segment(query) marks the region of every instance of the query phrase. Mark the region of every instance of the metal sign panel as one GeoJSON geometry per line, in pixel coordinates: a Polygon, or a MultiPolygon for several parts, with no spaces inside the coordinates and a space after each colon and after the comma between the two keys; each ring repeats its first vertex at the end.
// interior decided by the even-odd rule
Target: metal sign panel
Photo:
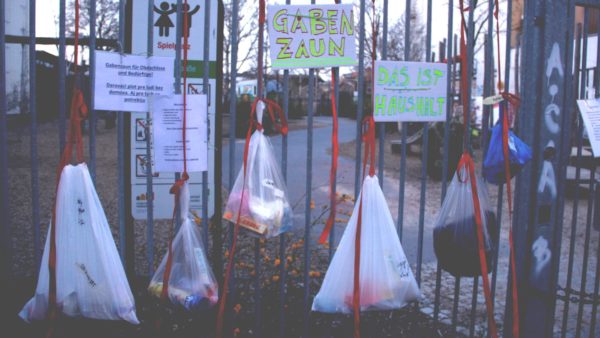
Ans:
{"type": "MultiPolygon", "coordinates": [[[[188,0],[189,7],[184,7],[182,16],[187,15],[189,28],[186,32],[182,27],[182,34],[188,34],[188,46],[181,46],[188,49],[188,58],[187,73],[188,79],[187,94],[191,95],[202,94],[203,90],[202,79],[204,75],[204,35],[205,1],[197,0],[188,0]]],[[[146,177],[144,169],[146,164],[146,136],[143,126],[147,123],[145,113],[132,113],[130,127],[131,168],[130,172],[131,182],[131,196],[132,214],[135,219],[146,219],[146,199],[151,197],[146,195],[146,177]]],[[[210,19],[209,59],[208,118],[209,149],[208,158],[208,215],[214,214],[215,184],[215,147],[216,89],[217,73],[217,48],[218,20],[210,19]]],[[[156,56],[175,56],[177,25],[184,24],[177,21],[176,2],[154,0],[152,53],[156,56]]],[[[172,217],[174,200],[169,190],[175,179],[175,173],[156,173],[153,169],[154,219],[168,219],[172,217]]],[[[148,37],[148,1],[135,1],[132,6],[132,54],[146,54],[149,49],[147,45],[148,37]]],[[[202,204],[202,173],[190,173],[191,209],[201,214],[202,204]]],[[[211,18],[218,18],[218,0],[211,0],[211,18]]]]}

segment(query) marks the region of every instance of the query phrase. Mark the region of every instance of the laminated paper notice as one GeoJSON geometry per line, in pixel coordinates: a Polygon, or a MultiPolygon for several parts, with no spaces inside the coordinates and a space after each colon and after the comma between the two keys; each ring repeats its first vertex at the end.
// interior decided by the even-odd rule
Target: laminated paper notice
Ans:
{"type": "Polygon", "coordinates": [[[95,78],[94,88],[95,94],[94,109],[99,110],[137,112],[148,112],[151,97],[161,95],[171,95],[173,91],[174,57],[151,57],[121,54],[110,52],[96,51],[95,78]]]}
{"type": "Polygon", "coordinates": [[[587,132],[594,156],[595,157],[600,157],[600,99],[592,99],[588,100],[578,100],[577,102],[581,116],[585,126],[587,132]]]}
{"type": "MultiPolygon", "coordinates": [[[[153,135],[155,168],[156,172],[183,172],[183,161],[184,157],[183,146],[183,95],[174,95],[170,97],[155,97],[153,104],[153,135]]],[[[187,172],[198,172],[207,170],[208,153],[207,134],[207,100],[206,95],[187,95],[186,124],[186,148],[187,172]]]]}

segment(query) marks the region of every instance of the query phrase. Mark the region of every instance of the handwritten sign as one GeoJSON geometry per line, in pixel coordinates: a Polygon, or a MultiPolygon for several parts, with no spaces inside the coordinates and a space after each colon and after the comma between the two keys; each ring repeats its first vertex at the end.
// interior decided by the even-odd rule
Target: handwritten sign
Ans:
{"type": "Polygon", "coordinates": [[[447,103],[446,78],[447,80],[446,64],[435,63],[388,61],[376,61],[375,66],[374,110],[373,115],[376,122],[397,121],[442,121],[446,120],[447,103]]]}
{"type": "Polygon", "coordinates": [[[600,99],[592,99],[588,100],[578,100],[577,102],[581,116],[585,126],[587,132],[594,156],[595,157],[600,157],[600,99]]]}
{"type": "Polygon", "coordinates": [[[268,5],[268,20],[271,60],[273,69],[310,68],[314,68],[338,66],[352,66],[357,64],[353,8],[351,4],[343,5],[268,5]]]}
{"type": "Polygon", "coordinates": [[[173,81],[174,61],[173,57],[150,57],[120,54],[108,52],[96,51],[95,84],[95,94],[94,109],[99,110],[141,112],[149,111],[148,99],[153,96],[160,95],[170,95],[173,91],[172,85],[173,81]]]}
{"type": "MultiPolygon", "coordinates": [[[[153,133],[155,168],[156,172],[183,172],[183,137],[182,133],[183,125],[183,95],[174,95],[170,97],[158,97],[154,99],[153,126],[153,133]]],[[[186,105],[186,140],[185,144],[186,150],[187,168],[188,172],[206,171],[208,159],[207,132],[207,112],[208,108],[206,95],[188,95],[186,105]]]]}

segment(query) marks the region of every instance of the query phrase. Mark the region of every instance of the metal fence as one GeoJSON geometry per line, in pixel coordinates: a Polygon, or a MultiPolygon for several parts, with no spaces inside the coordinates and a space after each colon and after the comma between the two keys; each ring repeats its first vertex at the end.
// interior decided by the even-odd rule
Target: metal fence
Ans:
{"type": "MultiPolygon", "coordinates": [[[[600,44],[596,38],[595,68],[589,65],[592,14],[600,17],[597,2],[567,0],[548,2],[541,0],[524,2],[523,32],[519,45],[520,54],[518,78],[511,76],[512,49],[505,48],[505,88],[517,88],[523,100],[516,117],[515,130],[534,150],[534,159],[517,180],[515,226],[522,336],[599,336],[597,307],[600,302],[600,206],[600,182],[596,176],[598,160],[591,157],[574,99],[600,96],[600,44]],[[541,269],[543,279],[532,273],[538,266],[539,253],[552,257],[541,269]],[[576,26],[576,8],[582,8],[584,21],[576,26]],[[553,180],[547,190],[544,185],[551,167],[553,180]],[[508,82],[512,79],[519,79],[519,86],[508,82]]],[[[36,0],[29,0],[29,36],[7,35],[4,24],[0,26],[0,215],[2,244],[0,256],[3,280],[8,289],[15,289],[18,280],[32,281],[39,267],[48,207],[44,203],[54,165],[41,166],[40,145],[55,141],[57,149],[65,147],[68,76],[67,47],[74,42],[66,36],[67,0],[60,0],[59,38],[36,37],[36,0]],[[27,107],[28,129],[21,132],[29,136],[28,163],[21,163],[23,156],[10,150],[22,136],[9,129],[15,117],[7,115],[6,68],[6,48],[10,43],[29,47],[29,99],[27,107]],[[38,86],[36,78],[36,45],[58,44],[58,123],[39,125],[38,86]],[[25,210],[14,203],[27,204],[26,224],[13,210],[25,210]],[[58,135],[58,140],[38,139],[41,132],[58,135]],[[13,187],[25,183],[23,176],[30,178],[27,189],[13,187]],[[30,260],[17,258],[24,254],[34,257],[30,260]]],[[[327,264],[314,266],[314,260],[330,261],[344,224],[340,221],[331,233],[329,248],[318,248],[315,240],[319,215],[313,206],[317,188],[315,164],[315,121],[327,124],[328,117],[315,120],[315,70],[309,69],[305,127],[274,141],[280,152],[281,169],[288,182],[302,180],[304,187],[295,220],[304,230],[265,241],[240,234],[251,250],[238,261],[251,266],[250,274],[238,268],[231,281],[230,305],[226,306],[229,332],[241,328],[240,336],[265,337],[314,336],[346,336],[334,326],[318,331],[319,321],[334,319],[316,318],[309,310],[327,264]],[[290,167],[292,149],[305,151],[306,161],[290,167]],[[280,262],[274,270],[266,266],[265,251],[272,252],[280,262]],[[301,259],[301,271],[294,271],[288,257],[295,246],[292,259],[301,259]],[[250,310],[239,311],[235,304],[249,304],[250,310]],[[291,136],[303,144],[288,143],[291,136]]],[[[386,167],[392,160],[384,149],[389,146],[384,124],[378,125],[378,176],[386,195],[397,192],[397,229],[425,298],[407,310],[423,314],[431,327],[446,335],[485,336],[487,332],[479,278],[453,278],[427,257],[432,225],[428,199],[441,204],[454,168],[448,168],[454,100],[448,100],[448,116],[443,128],[442,181],[428,178],[431,125],[421,124],[420,159],[410,152],[408,123],[401,126],[399,172],[386,167]],[[417,178],[406,175],[411,162],[419,164],[417,178]],[[406,184],[414,183],[419,196],[407,195],[406,184]],[[440,188],[439,195],[429,191],[440,188]]],[[[142,280],[135,295],[143,294],[144,284],[165,247],[164,233],[160,238],[160,222],[154,220],[152,197],[147,199],[147,222],[134,222],[131,216],[130,194],[127,190],[128,152],[126,113],[117,113],[116,148],[111,153],[97,147],[97,112],[90,110],[88,164],[97,186],[105,179],[96,169],[98,162],[116,158],[116,185],[107,189],[114,215],[109,215],[124,264],[131,280],[142,280]]],[[[223,262],[233,237],[233,226],[221,220],[221,185],[229,191],[240,166],[240,147],[236,138],[238,34],[231,34],[230,91],[218,99],[215,152],[215,216],[208,215],[208,175],[203,175],[201,224],[212,254],[212,268],[222,283],[223,262]],[[228,130],[222,130],[221,117],[229,116],[228,130]],[[223,109],[227,100],[229,111],[223,109]]],[[[449,0],[443,5],[427,0],[424,48],[426,61],[447,60],[449,97],[462,96],[472,97],[471,86],[462,93],[454,80],[459,72],[456,30],[458,0],[449,0]],[[433,6],[447,6],[447,27],[434,26],[433,6]],[[436,58],[432,47],[432,29],[447,31],[436,58]]],[[[361,120],[367,113],[365,45],[369,28],[366,22],[368,0],[357,2],[359,51],[356,120],[346,122],[354,131],[354,155],[351,164],[338,172],[338,183],[331,188],[357,196],[360,188],[361,120]]],[[[503,186],[489,186],[497,204],[499,232],[491,277],[496,319],[502,324],[504,336],[511,336],[511,305],[506,234],[508,226],[503,186]]],[[[495,93],[494,0],[478,1],[479,7],[487,4],[484,53],[483,97],[491,96],[495,93]]],[[[83,43],[93,50],[102,45],[117,46],[120,51],[128,51],[132,1],[119,0],[119,41],[96,39],[93,23],[83,43]]],[[[382,7],[381,59],[387,60],[389,13],[398,9],[399,3],[380,0],[375,2],[382,7]]],[[[204,90],[208,91],[209,61],[209,30],[211,23],[211,6],[223,7],[220,1],[205,2],[204,90]]],[[[473,11],[467,11],[468,79],[473,79],[475,19],[473,11]]],[[[480,142],[485,150],[490,127],[494,125],[491,106],[483,107],[482,138],[467,143],[480,142]]],[[[404,40],[410,42],[413,1],[405,0],[404,40]]],[[[289,103],[289,71],[283,71],[282,107],[287,118],[289,103]]],[[[239,0],[231,0],[231,32],[239,31],[239,0]]],[[[148,4],[148,54],[152,54],[153,24],[153,1],[148,4]]],[[[89,101],[94,103],[94,54],[90,52],[89,101]]],[[[507,0],[499,8],[507,15],[506,27],[511,27],[513,0],[507,0]]],[[[382,337],[381,325],[367,326],[365,336],[382,337]]],[[[177,28],[176,66],[181,59],[181,27],[177,28]]],[[[147,166],[147,196],[153,196],[151,166],[147,166]]],[[[261,61],[264,54],[263,32],[259,32],[258,54],[261,61]]],[[[340,70],[333,69],[336,95],[338,99],[340,70]]],[[[6,0],[0,0],[0,22],[5,22],[6,0]]],[[[91,23],[95,22],[96,8],[94,0],[88,9],[91,23]]],[[[410,60],[410,43],[405,43],[404,60],[410,60]]],[[[182,0],[177,0],[178,18],[182,18],[182,0]]],[[[176,70],[176,89],[180,88],[180,70],[176,70]]],[[[386,320],[400,322],[407,319],[389,316],[386,320]]],[[[506,34],[505,46],[511,46],[511,34],[506,34]]],[[[211,329],[196,334],[210,336],[211,329]]],[[[259,82],[258,96],[265,95],[259,82]]],[[[463,122],[470,128],[471,118],[463,122]]],[[[470,118],[472,107],[465,108],[470,118]]],[[[305,156],[295,152],[292,157],[305,156]]]]}

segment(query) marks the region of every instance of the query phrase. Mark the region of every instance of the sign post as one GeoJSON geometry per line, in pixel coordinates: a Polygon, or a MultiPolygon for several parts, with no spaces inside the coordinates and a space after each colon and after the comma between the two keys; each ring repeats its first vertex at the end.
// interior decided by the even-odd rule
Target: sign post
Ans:
{"type": "MultiPolygon", "coordinates": [[[[520,95],[522,99],[517,123],[524,142],[531,145],[534,155],[531,165],[526,166],[517,179],[515,195],[514,225],[517,276],[520,316],[520,333],[522,337],[547,337],[553,335],[554,317],[558,271],[560,261],[566,168],[571,151],[570,134],[574,102],[572,98],[572,47],[574,6],[572,1],[566,0],[549,1],[530,1],[525,4],[524,33],[520,95]]],[[[512,299],[507,296],[504,327],[512,327],[512,299]]],[[[512,336],[510,330],[505,330],[505,336],[512,336]]],[[[507,295],[511,295],[509,287],[507,295]]]]}

